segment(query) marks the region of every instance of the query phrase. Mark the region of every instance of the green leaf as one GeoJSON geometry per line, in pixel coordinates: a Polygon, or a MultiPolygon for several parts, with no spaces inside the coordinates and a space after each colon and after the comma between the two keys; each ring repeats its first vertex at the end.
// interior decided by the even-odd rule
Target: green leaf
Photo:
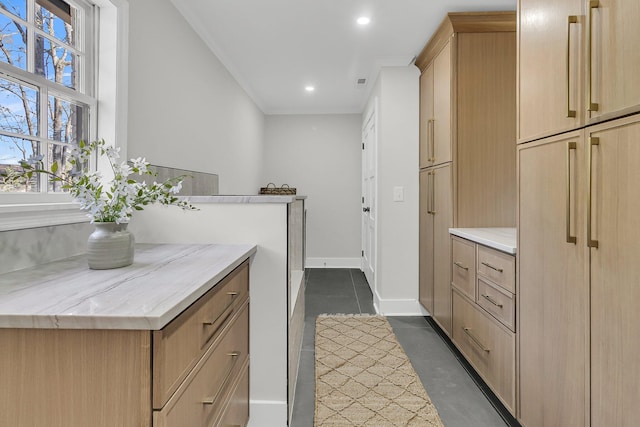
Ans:
{"type": "Polygon", "coordinates": [[[58,170],[59,166],[57,161],[51,165],[51,173],[55,174],[58,170]]]}

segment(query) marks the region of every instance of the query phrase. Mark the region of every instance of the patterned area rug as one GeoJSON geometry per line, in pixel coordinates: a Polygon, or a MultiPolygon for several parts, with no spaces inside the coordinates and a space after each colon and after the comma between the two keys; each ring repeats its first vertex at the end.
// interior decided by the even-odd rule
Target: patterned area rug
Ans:
{"type": "Polygon", "coordinates": [[[399,344],[387,319],[383,316],[365,315],[320,315],[316,321],[315,356],[316,390],[315,427],[361,426],[384,427],[409,426],[443,427],[443,423],[425,391],[408,358],[399,344]]]}

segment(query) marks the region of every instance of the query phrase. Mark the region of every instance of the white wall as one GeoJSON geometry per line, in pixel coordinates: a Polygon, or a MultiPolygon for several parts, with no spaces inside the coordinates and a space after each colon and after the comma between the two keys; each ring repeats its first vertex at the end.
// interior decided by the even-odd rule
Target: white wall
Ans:
{"type": "Polygon", "coordinates": [[[419,195],[418,181],[419,159],[418,145],[419,117],[419,70],[415,66],[382,68],[365,111],[364,118],[373,106],[375,98],[378,97],[378,124],[377,241],[376,286],[374,290],[374,298],[378,311],[385,314],[422,314],[418,301],[419,195]],[[404,201],[400,202],[393,201],[393,187],[404,187],[404,201]]]}
{"type": "Polygon", "coordinates": [[[360,215],[361,179],[361,114],[337,114],[333,115],[267,115],[265,121],[265,142],[264,159],[265,167],[262,177],[263,186],[271,181],[279,186],[284,183],[297,188],[298,194],[309,196],[306,201],[307,217],[307,233],[306,250],[308,267],[339,267],[360,267],[361,235],[360,215]]]}
{"type": "Polygon", "coordinates": [[[128,157],[145,156],[152,164],[219,174],[219,189],[221,194],[257,193],[260,183],[263,151],[264,115],[217,58],[192,29],[169,0],[130,0],[129,55],[128,157]]]}

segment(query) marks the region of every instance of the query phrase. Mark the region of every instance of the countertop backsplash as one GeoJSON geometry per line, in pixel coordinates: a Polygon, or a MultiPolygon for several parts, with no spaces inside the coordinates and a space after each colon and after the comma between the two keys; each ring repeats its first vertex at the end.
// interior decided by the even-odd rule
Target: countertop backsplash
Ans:
{"type": "Polygon", "coordinates": [[[94,229],[94,225],[88,223],[81,223],[16,230],[0,232],[0,274],[18,270],[85,253],[88,237],[94,229]]]}
{"type": "Polygon", "coordinates": [[[133,179],[161,182],[171,178],[183,175],[188,175],[183,182],[182,188],[179,195],[182,196],[207,196],[218,195],[219,191],[219,179],[217,174],[206,173],[155,165],[151,165],[150,168],[153,172],[157,173],[157,177],[151,178],[147,176],[141,177],[137,176],[133,179]]]}

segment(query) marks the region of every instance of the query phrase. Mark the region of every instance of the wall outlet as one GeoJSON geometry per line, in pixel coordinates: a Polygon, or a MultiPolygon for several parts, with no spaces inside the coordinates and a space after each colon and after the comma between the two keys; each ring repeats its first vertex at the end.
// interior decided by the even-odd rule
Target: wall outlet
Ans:
{"type": "Polygon", "coordinates": [[[404,200],[404,188],[400,186],[401,187],[394,187],[393,192],[393,201],[398,202],[403,202],[404,200]]]}

